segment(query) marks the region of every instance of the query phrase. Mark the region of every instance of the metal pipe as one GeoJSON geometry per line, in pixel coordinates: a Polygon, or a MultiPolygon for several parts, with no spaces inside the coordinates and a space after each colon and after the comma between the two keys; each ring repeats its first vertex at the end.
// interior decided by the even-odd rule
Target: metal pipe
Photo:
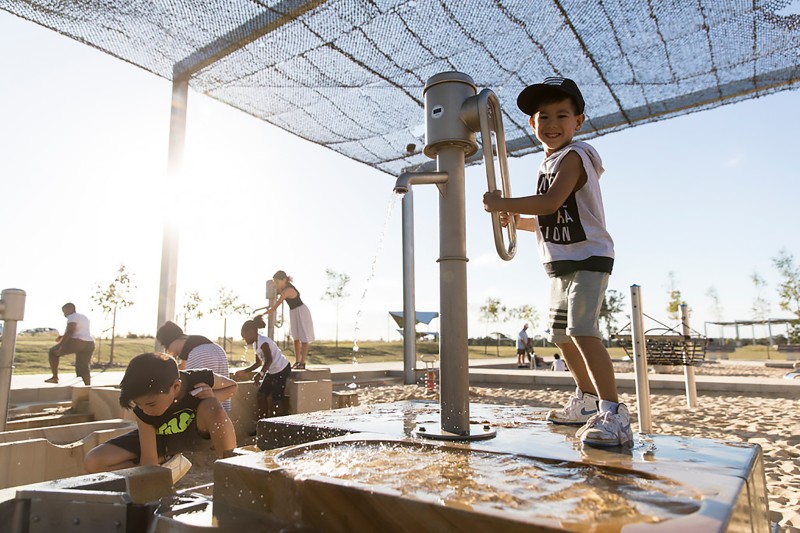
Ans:
{"type": "Polygon", "coordinates": [[[403,261],[403,338],[404,384],[408,385],[416,383],[416,335],[415,296],[414,243],[413,190],[409,188],[402,201],[402,239],[403,261]]]}
{"type": "Polygon", "coordinates": [[[423,184],[445,184],[448,180],[448,174],[445,172],[404,172],[398,177],[393,191],[399,194],[405,194],[409,192],[412,185],[423,184]]]}
{"type": "Polygon", "coordinates": [[[440,300],[441,304],[440,361],[440,383],[441,425],[443,430],[458,435],[470,435],[469,412],[468,331],[466,258],[465,154],[461,146],[441,146],[437,154],[437,168],[449,176],[446,193],[440,196],[439,222],[440,226],[440,300]]]}
{"type": "MultiPolygon", "coordinates": [[[[685,384],[687,405],[691,408],[695,408],[697,404],[697,396],[695,376],[695,369],[693,364],[689,364],[684,360],[684,368],[685,384]]],[[[681,315],[682,329],[682,333],[685,339],[690,339],[691,335],[691,330],[689,324],[688,306],[684,303],[679,305],[681,315]]],[[[684,353],[685,359],[689,355],[684,353]]]]}
{"type": "MultiPolygon", "coordinates": [[[[174,320],[177,279],[178,249],[179,230],[177,224],[165,210],[165,218],[162,239],[162,253],[158,311],[156,329],[169,320],[174,320]]],[[[188,96],[188,79],[173,80],[169,140],[167,185],[176,188],[180,185],[178,179],[181,170],[185,141],[186,111],[188,96]]]]}
{"type": "Polygon", "coordinates": [[[412,191],[412,185],[427,184],[438,184],[441,194],[445,194],[443,185],[448,182],[448,174],[444,172],[404,172],[397,179],[394,190],[396,193],[404,195],[402,206],[403,288],[403,338],[404,384],[413,384],[416,380],[416,313],[415,309],[414,250],[413,200],[412,191]]]}
{"type": "Polygon", "coordinates": [[[636,390],[639,431],[646,434],[652,432],[649,383],[647,363],[646,343],[643,325],[643,312],[641,302],[641,289],[637,284],[630,287],[631,293],[631,315],[632,341],[635,370],[635,386],[636,390]]]}
{"type": "MultiPolygon", "coordinates": [[[[266,283],[266,297],[268,301],[269,309],[273,307],[277,299],[277,288],[273,280],[269,279],[266,283]]],[[[270,339],[275,340],[276,313],[276,312],[268,314],[267,319],[267,334],[270,339]]]]}
{"type": "Polygon", "coordinates": [[[4,289],[0,296],[0,316],[3,320],[2,340],[0,340],[0,432],[6,431],[9,400],[17,331],[17,322],[24,319],[25,291],[18,289],[4,289]]]}

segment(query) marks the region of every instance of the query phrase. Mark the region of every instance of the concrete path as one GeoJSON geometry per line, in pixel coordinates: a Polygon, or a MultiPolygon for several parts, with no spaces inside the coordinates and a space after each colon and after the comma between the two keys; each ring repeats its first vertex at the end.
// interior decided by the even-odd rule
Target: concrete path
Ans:
{"type": "MultiPolygon", "coordinates": [[[[517,369],[515,357],[470,360],[470,384],[477,386],[540,386],[573,387],[574,383],[568,372],[554,372],[546,370],[517,369]]],[[[696,375],[696,385],[698,392],[769,393],[782,394],[796,394],[800,398],[800,380],[737,376],[710,376],[696,375]]],[[[334,381],[356,380],[379,374],[399,378],[403,377],[403,361],[388,361],[369,363],[346,363],[327,365],[309,365],[329,367],[334,381]]],[[[82,385],[82,380],[74,375],[60,373],[60,384],[44,383],[50,374],[12,375],[11,389],[48,388],[82,385]]],[[[649,374],[650,389],[662,391],[681,391],[685,388],[683,374],[649,374]]],[[[92,386],[115,386],[119,384],[124,374],[122,370],[92,372],[92,386]]],[[[633,373],[617,373],[618,386],[623,390],[635,389],[635,377],[633,373]]],[[[418,370],[423,371],[424,365],[418,361],[418,370]]],[[[751,362],[756,365],[764,362],[751,362]]]]}

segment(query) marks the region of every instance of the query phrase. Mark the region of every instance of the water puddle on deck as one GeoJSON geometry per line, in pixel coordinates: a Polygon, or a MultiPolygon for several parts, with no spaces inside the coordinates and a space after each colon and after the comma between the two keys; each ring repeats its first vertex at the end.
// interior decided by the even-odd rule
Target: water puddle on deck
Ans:
{"type": "Polygon", "coordinates": [[[586,464],[543,460],[527,457],[433,446],[379,442],[358,442],[290,449],[275,457],[275,461],[297,478],[321,476],[359,483],[370,489],[386,488],[410,498],[431,500],[443,505],[479,511],[484,509],[516,514],[518,518],[558,520],[566,529],[580,530],[588,524],[606,524],[602,531],[614,531],[629,523],[658,522],[696,512],[700,506],[701,494],[674,481],[637,472],[598,467],[586,464]]]}

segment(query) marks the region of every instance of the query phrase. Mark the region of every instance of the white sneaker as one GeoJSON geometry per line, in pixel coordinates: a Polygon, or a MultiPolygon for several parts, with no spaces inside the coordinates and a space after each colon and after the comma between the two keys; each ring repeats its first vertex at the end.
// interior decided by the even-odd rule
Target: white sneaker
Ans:
{"type": "Polygon", "coordinates": [[[575,394],[563,408],[550,410],[546,416],[546,420],[555,424],[570,425],[584,425],[590,418],[598,413],[598,400],[597,396],[583,392],[577,389],[575,394]]]}
{"type": "Polygon", "coordinates": [[[627,406],[619,403],[616,412],[608,411],[603,411],[590,418],[583,427],[579,429],[576,435],[585,444],[604,447],[619,446],[631,447],[633,443],[633,438],[627,406]]]}

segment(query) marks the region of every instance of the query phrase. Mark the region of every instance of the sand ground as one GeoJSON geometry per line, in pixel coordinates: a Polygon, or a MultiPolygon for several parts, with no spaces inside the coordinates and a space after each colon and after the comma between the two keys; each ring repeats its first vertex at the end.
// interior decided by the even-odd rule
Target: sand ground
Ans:
{"type": "MultiPolygon", "coordinates": [[[[797,398],[773,395],[767,396],[745,396],[728,393],[703,393],[698,395],[698,409],[688,409],[684,394],[652,394],[651,407],[654,433],[755,443],[763,448],[772,522],[779,523],[781,531],[800,533],[800,411],[797,398]]],[[[470,402],[535,407],[561,407],[571,394],[571,390],[551,388],[470,387],[470,402]]],[[[436,396],[415,385],[361,388],[359,398],[361,405],[415,399],[439,400],[436,396]]],[[[698,367],[696,373],[700,375],[715,375],[769,377],[782,377],[788,370],[756,364],[729,362],[719,362],[698,367]]],[[[187,488],[214,481],[211,472],[214,458],[208,453],[185,454],[194,464],[193,468],[179,483],[177,488],[187,488]]],[[[636,401],[633,394],[622,394],[621,399],[635,410],[636,401]]],[[[615,364],[616,372],[631,372],[631,365],[615,364]]],[[[683,373],[680,367],[659,369],[667,373],[683,373]]],[[[636,415],[631,412],[633,431],[637,432],[636,415]]]]}

